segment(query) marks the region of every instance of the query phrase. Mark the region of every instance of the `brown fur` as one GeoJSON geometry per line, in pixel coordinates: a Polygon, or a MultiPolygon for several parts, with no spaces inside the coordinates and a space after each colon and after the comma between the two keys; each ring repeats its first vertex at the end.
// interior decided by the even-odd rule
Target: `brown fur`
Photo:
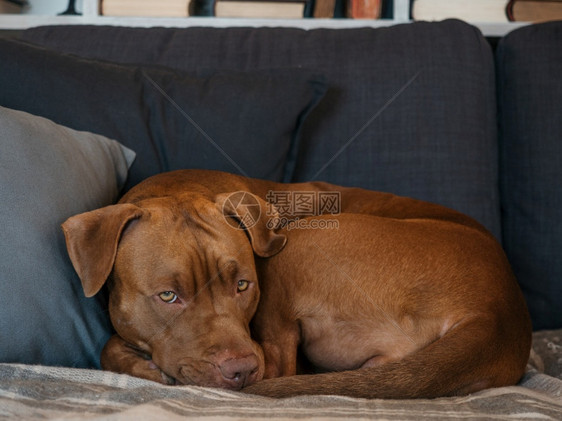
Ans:
{"type": "Polygon", "coordinates": [[[485,229],[468,217],[438,205],[387,194],[320,183],[280,184],[209,171],[187,170],[154,176],[130,191],[119,204],[73,217],[63,224],[69,254],[88,296],[96,294],[110,277],[110,315],[117,334],[107,344],[102,355],[102,367],[169,384],[178,383],[222,387],[276,397],[304,394],[338,394],[362,397],[397,398],[432,397],[464,394],[490,387],[516,384],[524,370],[530,350],[531,326],[525,303],[501,247],[485,229]],[[231,206],[227,199],[233,191],[251,192],[258,200],[263,215],[268,208],[264,200],[269,191],[340,191],[342,214],[315,216],[314,220],[336,220],[338,229],[295,229],[266,226],[264,219],[244,230],[232,228],[224,214],[238,221],[247,221],[245,211],[231,206]],[[164,303],[159,294],[172,290],[179,298],[172,303],[164,303]]]}

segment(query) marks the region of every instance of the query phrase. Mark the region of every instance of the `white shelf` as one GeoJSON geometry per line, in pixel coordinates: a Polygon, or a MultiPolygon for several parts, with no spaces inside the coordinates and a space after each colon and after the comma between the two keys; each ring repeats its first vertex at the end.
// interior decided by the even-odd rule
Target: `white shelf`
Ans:
{"type": "MultiPolygon", "coordinates": [[[[54,10],[52,15],[14,14],[0,14],[0,29],[11,30],[20,30],[43,25],[75,25],[83,24],[140,27],[192,27],[196,26],[215,27],[291,27],[304,29],[327,28],[341,29],[346,28],[369,27],[382,27],[409,22],[409,0],[394,0],[394,19],[368,20],[340,19],[239,19],[204,17],[169,18],[113,17],[99,15],[99,0],[83,0],[81,9],[83,14],[79,16],[57,16],[54,10]]],[[[527,23],[486,23],[470,22],[479,28],[485,36],[500,37],[514,29],[529,24],[527,23]]]]}
{"type": "Polygon", "coordinates": [[[0,29],[25,29],[31,27],[46,25],[73,24],[107,25],[141,27],[191,27],[195,26],[214,27],[227,27],[234,26],[259,27],[263,26],[272,27],[294,27],[306,29],[323,28],[381,27],[396,24],[397,20],[365,20],[343,19],[254,19],[201,17],[167,18],[125,17],[93,16],[50,16],[28,15],[0,15],[0,29]]]}

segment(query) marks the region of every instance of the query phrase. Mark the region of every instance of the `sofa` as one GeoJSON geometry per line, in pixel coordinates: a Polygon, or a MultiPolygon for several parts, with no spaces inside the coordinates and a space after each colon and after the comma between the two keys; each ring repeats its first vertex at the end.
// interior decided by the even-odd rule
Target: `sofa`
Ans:
{"type": "Polygon", "coordinates": [[[475,27],[457,20],[403,24],[385,28],[328,29],[262,28],[138,28],[103,26],[50,26],[27,29],[14,37],[0,39],[0,217],[3,226],[0,247],[0,417],[12,418],[173,419],[189,416],[211,419],[272,418],[365,418],[562,419],[562,159],[562,21],[518,28],[492,45],[475,27]],[[482,223],[503,245],[524,294],[533,322],[533,344],[526,373],[517,386],[486,390],[469,396],[428,400],[370,400],[333,396],[314,396],[275,400],[229,391],[191,386],[165,386],[99,369],[99,353],[112,332],[104,293],[86,299],[66,253],[60,224],[71,215],[115,203],[124,192],[153,174],[183,168],[206,168],[284,182],[316,180],[388,192],[439,203],[465,213],[482,223]]]}

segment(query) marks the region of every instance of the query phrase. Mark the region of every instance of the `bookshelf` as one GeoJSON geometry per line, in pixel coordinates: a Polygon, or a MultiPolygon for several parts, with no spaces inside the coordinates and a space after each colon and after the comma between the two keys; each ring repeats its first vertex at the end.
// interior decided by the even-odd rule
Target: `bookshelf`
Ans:
{"type": "MultiPolygon", "coordinates": [[[[245,26],[254,27],[264,26],[275,27],[295,27],[304,29],[329,28],[380,27],[409,22],[410,0],[393,0],[393,18],[376,20],[329,19],[241,19],[202,17],[168,18],[112,17],[99,15],[99,0],[77,0],[77,9],[83,13],[79,16],[62,16],[56,15],[65,10],[68,4],[67,0],[59,0],[47,2],[40,0],[30,0],[31,6],[30,13],[24,14],[10,14],[0,13],[0,30],[20,30],[35,26],[65,24],[79,24],[110,25],[144,27],[158,26],[169,27],[183,27],[196,26],[219,27],[245,26]]],[[[488,23],[470,22],[479,28],[485,36],[494,37],[500,37],[518,27],[526,25],[523,23],[488,23]]]]}

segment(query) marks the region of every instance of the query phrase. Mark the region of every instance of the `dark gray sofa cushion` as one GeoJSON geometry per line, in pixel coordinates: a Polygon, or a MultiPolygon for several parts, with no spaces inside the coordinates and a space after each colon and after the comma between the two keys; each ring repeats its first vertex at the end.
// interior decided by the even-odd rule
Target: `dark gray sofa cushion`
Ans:
{"type": "MultiPolygon", "coordinates": [[[[325,86],[321,77],[299,69],[270,72],[205,71],[190,74],[162,67],[125,65],[89,60],[10,40],[0,40],[0,105],[47,117],[60,124],[80,130],[87,130],[118,140],[137,153],[137,159],[131,170],[127,188],[158,172],[186,168],[206,168],[240,173],[244,175],[281,181],[287,172],[292,173],[294,162],[286,163],[298,139],[301,125],[309,111],[325,94],[325,86]]],[[[135,48],[142,50],[144,45],[140,44],[135,48]]]]}
{"type": "Polygon", "coordinates": [[[471,215],[487,226],[496,236],[500,237],[494,71],[492,52],[478,30],[462,22],[452,20],[438,23],[418,23],[378,29],[316,30],[309,31],[287,28],[190,28],[186,29],[97,27],[46,27],[27,30],[21,35],[24,39],[58,49],[86,56],[125,62],[158,63],[183,70],[212,69],[249,70],[291,66],[317,70],[326,76],[331,90],[305,121],[301,146],[293,181],[315,179],[397,193],[444,204],[471,215]]]}
{"type": "Polygon", "coordinates": [[[501,40],[496,53],[498,77],[500,138],[501,142],[501,187],[504,245],[527,300],[535,329],[562,328],[562,57],[562,22],[553,22],[527,27],[514,31],[501,40]]]}
{"type": "Polygon", "coordinates": [[[115,203],[127,176],[127,170],[135,154],[121,147],[118,143],[104,137],[59,126],[51,121],[22,112],[0,107],[0,217],[2,233],[0,239],[0,362],[9,362],[86,367],[99,367],[99,355],[112,330],[102,294],[89,300],[85,298],[80,282],[67,255],[63,233],[60,224],[72,215],[115,203]]]}

